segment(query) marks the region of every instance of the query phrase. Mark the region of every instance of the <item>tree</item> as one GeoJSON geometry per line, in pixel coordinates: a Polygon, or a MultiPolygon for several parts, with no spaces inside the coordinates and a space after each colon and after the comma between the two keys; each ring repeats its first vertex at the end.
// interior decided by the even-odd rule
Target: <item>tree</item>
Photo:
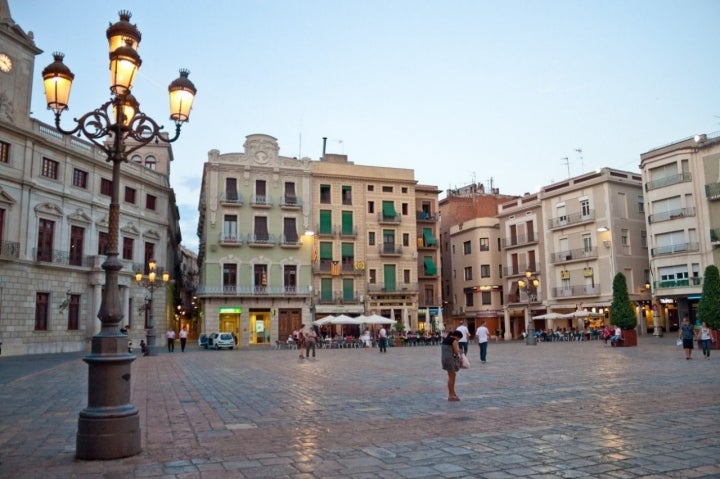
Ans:
{"type": "Polygon", "coordinates": [[[716,265],[710,265],[705,268],[704,274],[702,292],[702,297],[698,304],[697,313],[700,320],[707,322],[708,326],[713,329],[720,329],[720,272],[716,265]]]}
{"type": "Polygon", "coordinates": [[[617,273],[614,278],[612,287],[613,293],[613,300],[611,306],[611,324],[618,326],[624,330],[633,330],[637,325],[637,320],[634,309],[630,300],[627,288],[626,278],[623,273],[617,273]]]}

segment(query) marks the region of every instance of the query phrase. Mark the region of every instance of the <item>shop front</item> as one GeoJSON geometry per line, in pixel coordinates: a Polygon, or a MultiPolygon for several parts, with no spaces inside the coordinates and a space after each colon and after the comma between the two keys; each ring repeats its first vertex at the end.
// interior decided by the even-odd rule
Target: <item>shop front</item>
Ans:
{"type": "Polygon", "coordinates": [[[253,309],[251,308],[249,312],[249,319],[250,323],[249,328],[250,333],[249,340],[249,344],[254,345],[269,344],[271,341],[271,309],[253,309]]]}
{"type": "MultiPolygon", "coordinates": [[[[219,330],[216,332],[229,332],[233,334],[237,344],[241,344],[240,326],[243,309],[240,307],[220,307],[218,310],[218,320],[219,330]]],[[[208,331],[208,333],[212,333],[216,331],[208,331]]]]}

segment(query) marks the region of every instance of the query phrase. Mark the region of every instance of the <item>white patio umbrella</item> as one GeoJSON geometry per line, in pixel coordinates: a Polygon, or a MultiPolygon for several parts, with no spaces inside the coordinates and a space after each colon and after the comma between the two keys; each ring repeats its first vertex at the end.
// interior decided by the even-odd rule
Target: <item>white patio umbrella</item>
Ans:
{"type": "Polygon", "coordinates": [[[343,314],[340,314],[332,319],[329,324],[350,325],[358,325],[362,324],[362,320],[359,318],[353,318],[343,314]]]}
{"type": "Polygon", "coordinates": [[[531,317],[534,319],[543,319],[548,320],[565,319],[570,317],[566,315],[561,313],[552,312],[544,314],[531,317]]]}
{"type": "Polygon", "coordinates": [[[360,316],[355,319],[359,319],[365,324],[389,324],[391,325],[396,323],[396,321],[388,318],[386,318],[377,314],[373,314],[368,316],[360,316]]]}
{"type": "Polygon", "coordinates": [[[325,325],[331,323],[333,319],[337,318],[333,315],[329,315],[322,318],[313,321],[313,324],[319,326],[325,325]]]}
{"type": "Polygon", "coordinates": [[[597,318],[604,317],[604,314],[588,311],[582,310],[578,310],[571,313],[565,314],[561,317],[569,319],[577,318],[581,319],[588,318],[597,318]]]}

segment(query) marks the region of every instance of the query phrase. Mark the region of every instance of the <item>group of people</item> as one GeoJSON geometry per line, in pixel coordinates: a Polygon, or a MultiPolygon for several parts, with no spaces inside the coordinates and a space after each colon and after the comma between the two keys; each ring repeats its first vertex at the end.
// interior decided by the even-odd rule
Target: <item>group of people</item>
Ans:
{"type": "MultiPolygon", "coordinates": [[[[455,385],[457,373],[462,368],[462,363],[463,355],[467,355],[468,349],[468,345],[471,335],[465,321],[456,329],[445,336],[441,343],[441,368],[446,371],[448,376],[447,386],[448,390],[448,401],[461,401],[455,390],[455,385]]],[[[476,332],[480,351],[480,362],[484,364],[487,360],[487,349],[490,333],[483,320],[476,332]]]]}
{"type": "MultiPolygon", "coordinates": [[[[176,333],[173,329],[169,329],[166,333],[167,344],[168,352],[174,352],[175,344],[176,333]]],[[[188,334],[187,328],[183,326],[178,334],[180,341],[181,348],[181,352],[184,352],[186,346],[188,334]]]]}
{"type": "Polygon", "coordinates": [[[700,327],[698,328],[691,324],[686,315],[683,319],[678,332],[678,339],[682,341],[682,346],[684,350],[686,360],[691,360],[694,347],[694,341],[699,340],[705,359],[710,359],[711,343],[716,342],[715,332],[708,326],[707,322],[703,321],[700,327]]]}

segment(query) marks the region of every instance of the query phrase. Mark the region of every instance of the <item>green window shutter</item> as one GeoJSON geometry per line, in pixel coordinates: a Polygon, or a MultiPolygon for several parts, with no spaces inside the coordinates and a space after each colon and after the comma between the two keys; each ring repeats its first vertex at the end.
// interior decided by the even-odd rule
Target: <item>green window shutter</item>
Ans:
{"type": "Polygon", "coordinates": [[[323,260],[332,260],[333,256],[332,251],[332,243],[330,242],[321,242],[320,245],[320,259],[323,260]]]}
{"type": "Polygon", "coordinates": [[[343,300],[348,301],[354,299],[354,280],[350,278],[351,279],[343,279],[343,300]]]}
{"type": "Polygon", "coordinates": [[[394,203],[391,201],[383,201],[382,205],[383,215],[385,217],[395,218],[397,216],[396,212],[394,208],[394,203]]]}
{"type": "Polygon", "coordinates": [[[342,257],[345,258],[350,257],[354,257],[354,244],[352,243],[342,243],[341,245],[342,257]]]}
{"type": "Polygon", "coordinates": [[[423,228],[423,234],[424,244],[427,246],[435,245],[437,243],[435,237],[434,237],[432,232],[432,228],[423,228]]]}
{"type": "Polygon", "coordinates": [[[437,274],[437,268],[432,259],[432,257],[424,257],[425,274],[429,276],[433,276],[437,274]]]}
{"type": "Polygon", "coordinates": [[[330,210],[320,210],[320,228],[319,234],[332,234],[332,219],[330,210]]]}
{"type": "Polygon", "coordinates": [[[333,297],[332,286],[332,278],[321,278],[321,300],[326,301],[332,301],[333,297]]]}
{"type": "Polygon", "coordinates": [[[352,211],[342,211],[342,235],[352,235],[354,227],[353,226],[353,215],[352,211]]]}
{"type": "Polygon", "coordinates": [[[396,274],[395,265],[389,265],[387,264],[383,266],[384,281],[385,291],[387,292],[391,292],[396,290],[396,274]]]}

